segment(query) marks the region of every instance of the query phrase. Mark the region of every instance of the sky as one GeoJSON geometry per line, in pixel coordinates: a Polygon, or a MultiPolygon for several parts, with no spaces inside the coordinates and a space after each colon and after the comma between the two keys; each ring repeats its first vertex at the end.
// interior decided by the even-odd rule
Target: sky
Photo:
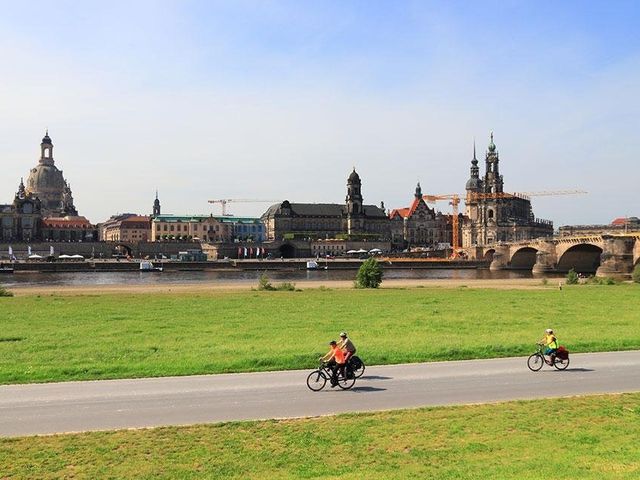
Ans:
{"type": "MultiPolygon", "coordinates": [[[[38,162],[41,140],[47,127],[54,144],[54,160],[70,183],[79,212],[96,224],[119,212],[150,214],[157,189],[164,214],[220,214],[220,204],[209,205],[208,199],[252,199],[270,202],[229,203],[229,214],[258,216],[274,201],[344,203],[347,178],[354,166],[361,176],[364,202],[398,209],[410,205],[418,180],[425,194],[464,194],[475,139],[481,169],[490,134],[493,130],[506,192],[532,192],[579,189],[589,194],[532,197],[535,215],[560,225],[606,223],[619,216],[640,216],[638,155],[640,151],[640,1],[403,1],[399,0],[247,1],[16,1],[0,0],[0,203],[11,203],[20,181],[38,162]]],[[[437,209],[449,211],[445,202],[437,209]]]]}

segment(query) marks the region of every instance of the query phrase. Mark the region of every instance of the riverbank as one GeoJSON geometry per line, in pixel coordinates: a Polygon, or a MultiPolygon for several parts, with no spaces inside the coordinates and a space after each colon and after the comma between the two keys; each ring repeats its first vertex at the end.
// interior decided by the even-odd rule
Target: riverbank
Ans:
{"type": "MultiPolygon", "coordinates": [[[[112,294],[158,294],[162,293],[183,294],[217,292],[249,291],[257,288],[257,281],[227,281],[223,283],[212,282],[208,283],[129,284],[125,283],[104,285],[25,285],[15,284],[8,287],[17,296],[52,295],[72,296],[77,295],[112,294]]],[[[432,288],[439,288],[504,289],[532,290],[549,289],[549,285],[544,285],[541,279],[529,278],[487,279],[411,279],[401,278],[384,280],[381,289],[432,288]]],[[[354,280],[301,280],[292,282],[298,289],[317,289],[321,288],[340,289],[354,289],[354,280]]]]}

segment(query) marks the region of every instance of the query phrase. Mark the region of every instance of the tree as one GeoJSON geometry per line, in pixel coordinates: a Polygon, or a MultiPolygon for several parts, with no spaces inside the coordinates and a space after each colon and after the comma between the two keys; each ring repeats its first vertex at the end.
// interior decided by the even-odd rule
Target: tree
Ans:
{"type": "Polygon", "coordinates": [[[566,284],[569,285],[575,285],[579,283],[579,279],[578,275],[574,269],[572,268],[568,273],[566,279],[566,284]]]}
{"type": "Polygon", "coordinates": [[[356,278],[355,286],[358,288],[376,288],[381,284],[383,275],[382,268],[379,263],[375,258],[371,257],[363,262],[358,271],[356,278]]]}
{"type": "Polygon", "coordinates": [[[634,269],[632,275],[632,280],[636,283],[640,283],[640,262],[634,269]]]}

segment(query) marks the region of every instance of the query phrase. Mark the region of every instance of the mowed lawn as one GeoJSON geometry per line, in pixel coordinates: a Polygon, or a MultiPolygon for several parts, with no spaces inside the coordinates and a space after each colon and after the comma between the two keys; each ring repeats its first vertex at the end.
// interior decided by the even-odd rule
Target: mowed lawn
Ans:
{"type": "Polygon", "coordinates": [[[406,478],[531,480],[548,479],[571,480],[640,479],[640,394],[627,394],[371,413],[282,421],[268,421],[23,438],[0,440],[0,478],[44,480],[58,478],[93,479],[101,478],[172,479],[299,479],[303,478],[398,479],[406,478]]]}
{"type": "Polygon", "coordinates": [[[342,289],[311,289],[295,292],[213,292],[209,294],[155,294],[52,296],[32,296],[0,298],[0,384],[87,379],[96,379],[310,368],[327,348],[327,343],[342,330],[348,330],[367,364],[381,364],[523,355],[529,353],[545,328],[555,328],[561,342],[573,352],[640,349],[640,285],[582,286],[525,290],[418,288],[366,290],[342,289]]]}

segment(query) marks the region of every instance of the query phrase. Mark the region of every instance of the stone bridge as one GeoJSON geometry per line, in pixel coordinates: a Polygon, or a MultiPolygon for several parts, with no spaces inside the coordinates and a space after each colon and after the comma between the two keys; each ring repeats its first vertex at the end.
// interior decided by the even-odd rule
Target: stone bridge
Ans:
{"type": "Polygon", "coordinates": [[[513,270],[527,270],[541,274],[555,272],[564,273],[572,269],[581,273],[593,273],[597,276],[628,276],[640,262],[640,232],[543,238],[512,243],[502,243],[465,249],[470,258],[480,258],[491,259],[490,270],[515,269],[513,270]]]}

